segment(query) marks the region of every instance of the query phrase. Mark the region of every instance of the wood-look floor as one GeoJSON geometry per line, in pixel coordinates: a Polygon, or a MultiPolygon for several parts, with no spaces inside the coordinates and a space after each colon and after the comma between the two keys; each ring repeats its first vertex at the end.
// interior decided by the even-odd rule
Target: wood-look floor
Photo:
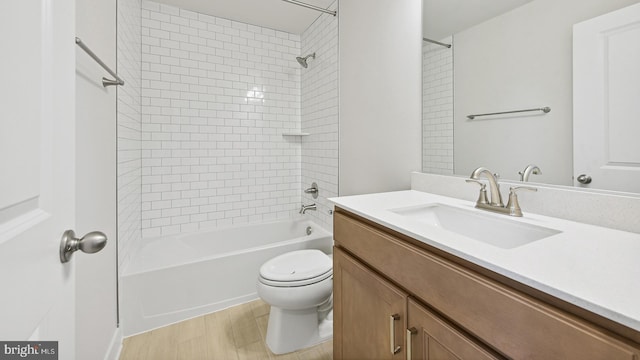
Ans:
{"type": "Polygon", "coordinates": [[[270,352],[265,342],[269,311],[269,306],[260,300],[233,307],[228,309],[168,326],[124,339],[120,360],[207,360],[211,359],[230,360],[259,359],[295,360],[332,360],[332,341],[325,342],[314,347],[283,355],[275,355],[270,352]]]}

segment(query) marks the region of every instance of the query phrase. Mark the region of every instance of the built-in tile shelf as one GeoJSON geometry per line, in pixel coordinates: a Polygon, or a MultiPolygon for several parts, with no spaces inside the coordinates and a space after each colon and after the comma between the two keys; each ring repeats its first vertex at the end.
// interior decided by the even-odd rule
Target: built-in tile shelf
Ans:
{"type": "Polygon", "coordinates": [[[300,132],[285,132],[287,133],[282,133],[282,136],[307,136],[311,135],[310,133],[300,132]]]}

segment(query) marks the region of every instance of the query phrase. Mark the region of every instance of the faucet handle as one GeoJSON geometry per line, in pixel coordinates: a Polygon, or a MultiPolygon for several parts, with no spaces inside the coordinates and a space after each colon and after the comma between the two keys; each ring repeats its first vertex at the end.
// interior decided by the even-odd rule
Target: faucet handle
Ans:
{"type": "Polygon", "coordinates": [[[530,191],[537,192],[538,189],[534,187],[526,186],[513,186],[515,187],[510,187],[510,194],[513,193],[514,193],[519,190],[526,190],[530,191]]]}
{"type": "Polygon", "coordinates": [[[481,189],[486,189],[486,184],[478,180],[474,179],[466,179],[464,180],[468,183],[475,183],[481,186],[481,189]]]}
{"type": "Polygon", "coordinates": [[[318,197],[319,190],[316,182],[313,182],[310,188],[305,189],[304,192],[304,193],[308,194],[312,194],[313,199],[317,199],[318,197]]]}
{"type": "Polygon", "coordinates": [[[486,184],[480,181],[473,179],[466,179],[467,184],[468,183],[475,183],[479,185],[480,187],[480,191],[479,196],[476,202],[478,204],[487,204],[489,203],[487,197],[486,184]]]}
{"type": "Polygon", "coordinates": [[[519,190],[524,190],[537,192],[537,188],[526,186],[513,186],[515,187],[510,187],[509,198],[508,202],[506,207],[509,209],[509,215],[519,217],[523,216],[518,200],[516,192],[519,190]]]}

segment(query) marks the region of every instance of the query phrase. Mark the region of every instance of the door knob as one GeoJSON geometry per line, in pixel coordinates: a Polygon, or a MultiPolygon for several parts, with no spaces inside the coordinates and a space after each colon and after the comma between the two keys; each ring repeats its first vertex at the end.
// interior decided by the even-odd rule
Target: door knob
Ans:
{"type": "Polygon", "coordinates": [[[76,238],[76,233],[72,230],[68,230],[64,232],[61,240],[60,249],[60,259],[62,263],[68,262],[71,258],[71,256],[75,251],[80,250],[86,253],[95,253],[101,250],[105,247],[107,240],[106,235],[100,231],[96,231],[88,233],[80,239],[76,238]]]}
{"type": "Polygon", "coordinates": [[[591,177],[585,174],[582,174],[577,177],[577,181],[582,184],[587,184],[591,183],[592,179],[591,177]]]}

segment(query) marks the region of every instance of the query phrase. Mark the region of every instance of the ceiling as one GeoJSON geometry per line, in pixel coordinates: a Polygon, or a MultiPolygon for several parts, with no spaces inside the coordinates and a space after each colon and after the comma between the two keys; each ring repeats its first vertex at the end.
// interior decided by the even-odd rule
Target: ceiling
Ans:
{"type": "MultiPolygon", "coordinates": [[[[159,2],[197,12],[260,26],[296,34],[300,34],[320,16],[331,16],[317,11],[292,4],[279,0],[156,0],[159,2]]],[[[424,0],[423,19],[423,35],[434,40],[438,40],[520,6],[533,0],[424,0]]],[[[327,8],[337,0],[302,0],[303,2],[323,8],[327,8]]]]}
{"type": "Polygon", "coordinates": [[[440,40],[445,37],[456,33],[523,5],[533,0],[424,0],[423,9],[423,36],[435,40],[440,40]]]}
{"type": "MultiPolygon", "coordinates": [[[[156,0],[157,2],[171,5],[184,9],[228,19],[296,34],[300,34],[310,26],[320,15],[331,16],[318,11],[299,6],[279,0],[156,0]]],[[[303,2],[323,8],[327,8],[337,0],[303,0],[303,2]]]]}

